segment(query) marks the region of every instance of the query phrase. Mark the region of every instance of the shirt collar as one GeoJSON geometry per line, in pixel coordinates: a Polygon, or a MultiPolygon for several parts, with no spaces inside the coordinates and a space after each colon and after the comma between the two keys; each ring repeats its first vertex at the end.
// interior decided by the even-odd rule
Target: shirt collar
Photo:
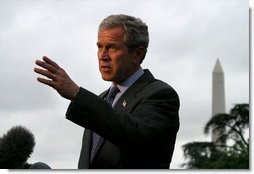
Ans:
{"type": "MultiPolygon", "coordinates": [[[[117,86],[122,94],[138,79],[144,74],[144,70],[140,67],[139,69],[125,80],[119,84],[117,84],[117,86]]],[[[114,85],[113,82],[112,85],[114,85]]]]}

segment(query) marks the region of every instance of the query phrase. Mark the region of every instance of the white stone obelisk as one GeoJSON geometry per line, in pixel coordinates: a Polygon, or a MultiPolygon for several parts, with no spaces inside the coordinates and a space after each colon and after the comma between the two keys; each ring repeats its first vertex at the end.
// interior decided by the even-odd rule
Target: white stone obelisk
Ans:
{"type": "MultiPolygon", "coordinates": [[[[214,67],[213,72],[212,91],[212,116],[213,116],[217,114],[225,113],[225,96],[224,77],[224,73],[222,67],[218,58],[214,67]]],[[[224,142],[217,142],[218,136],[225,130],[214,131],[213,129],[212,134],[212,142],[222,145],[226,143],[224,142]]]]}

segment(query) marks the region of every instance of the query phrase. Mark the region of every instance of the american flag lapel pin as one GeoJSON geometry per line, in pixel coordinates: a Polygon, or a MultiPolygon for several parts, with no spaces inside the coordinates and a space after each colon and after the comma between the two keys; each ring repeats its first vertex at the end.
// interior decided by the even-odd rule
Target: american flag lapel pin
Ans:
{"type": "Polygon", "coordinates": [[[127,106],[127,102],[124,100],[122,104],[124,108],[125,107],[127,106]]]}

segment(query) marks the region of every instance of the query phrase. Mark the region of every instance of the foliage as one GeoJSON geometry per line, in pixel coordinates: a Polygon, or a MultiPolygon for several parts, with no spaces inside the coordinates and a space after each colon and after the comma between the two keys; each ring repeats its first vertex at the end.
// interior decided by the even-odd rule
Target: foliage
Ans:
{"type": "Polygon", "coordinates": [[[217,142],[193,142],[183,145],[184,157],[190,160],[186,163],[182,164],[182,167],[186,167],[190,169],[249,169],[249,139],[245,137],[245,131],[249,129],[249,104],[236,104],[231,110],[229,114],[224,113],[213,116],[206,124],[204,130],[204,134],[209,134],[213,130],[224,130],[218,138],[218,141],[223,142],[230,142],[231,145],[224,145],[217,142]]]}

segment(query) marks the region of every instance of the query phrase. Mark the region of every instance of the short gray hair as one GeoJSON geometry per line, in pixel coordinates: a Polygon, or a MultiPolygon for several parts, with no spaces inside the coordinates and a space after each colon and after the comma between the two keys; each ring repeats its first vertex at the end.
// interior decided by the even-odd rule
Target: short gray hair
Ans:
{"type": "Polygon", "coordinates": [[[122,27],[125,33],[125,43],[129,50],[132,50],[139,47],[139,46],[143,46],[145,49],[145,53],[143,58],[141,59],[143,60],[147,51],[149,40],[148,26],[139,18],[138,18],[131,16],[120,14],[118,15],[111,15],[104,19],[99,26],[99,31],[105,29],[111,29],[117,27],[122,27]]]}

